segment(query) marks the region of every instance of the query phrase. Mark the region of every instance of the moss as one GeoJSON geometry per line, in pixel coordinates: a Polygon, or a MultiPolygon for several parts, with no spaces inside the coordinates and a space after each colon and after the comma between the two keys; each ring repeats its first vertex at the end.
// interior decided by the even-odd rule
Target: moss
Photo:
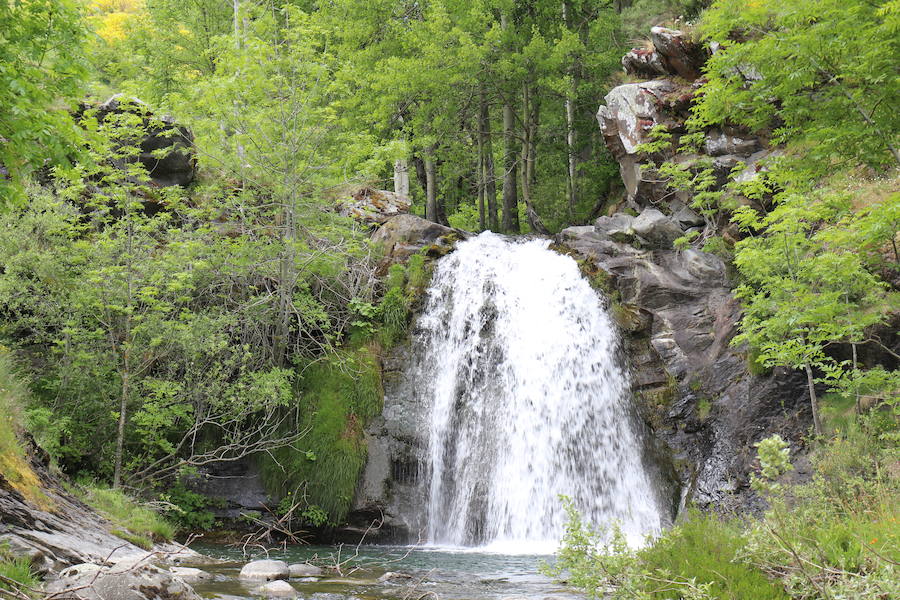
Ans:
{"type": "Polygon", "coordinates": [[[337,524],[344,520],[351,504],[358,479],[365,464],[367,453],[363,432],[367,423],[381,411],[383,398],[380,363],[376,345],[370,344],[354,349],[345,349],[332,358],[311,363],[302,370],[297,400],[301,405],[303,418],[296,426],[307,432],[297,445],[299,449],[283,448],[262,459],[261,464],[264,483],[270,494],[280,498],[289,494],[304,494],[307,506],[318,506],[326,512],[330,523],[337,524]]]}
{"type": "Polygon", "coordinates": [[[759,359],[759,350],[751,347],[747,355],[748,369],[749,373],[755,376],[764,376],[770,373],[771,369],[763,364],[759,359]]]}
{"type": "Polygon", "coordinates": [[[151,550],[153,546],[153,540],[147,536],[134,534],[127,530],[119,529],[112,529],[111,533],[116,536],[129,542],[145,550],[151,550]]]}
{"type": "Polygon", "coordinates": [[[54,505],[51,499],[45,494],[40,481],[30,464],[27,454],[20,440],[22,429],[21,409],[28,403],[28,390],[25,381],[17,371],[12,357],[7,349],[0,347],[0,478],[13,488],[29,503],[43,510],[52,510],[54,505]]]}

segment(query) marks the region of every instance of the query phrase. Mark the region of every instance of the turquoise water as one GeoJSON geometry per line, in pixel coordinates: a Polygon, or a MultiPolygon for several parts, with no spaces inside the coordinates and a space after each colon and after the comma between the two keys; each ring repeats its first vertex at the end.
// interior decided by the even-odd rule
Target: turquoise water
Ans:
{"type": "Polygon", "coordinates": [[[545,556],[499,554],[453,549],[389,546],[361,546],[358,551],[355,547],[296,546],[268,552],[268,556],[258,550],[245,558],[240,548],[235,547],[195,544],[191,547],[204,554],[225,561],[212,565],[197,565],[216,576],[214,581],[193,585],[204,597],[228,600],[256,597],[255,584],[239,582],[237,577],[241,567],[248,561],[267,557],[292,563],[309,562],[327,568],[328,574],[322,577],[290,580],[299,597],[312,600],[400,600],[486,600],[517,599],[540,600],[549,599],[576,600],[580,597],[539,573],[540,564],[553,558],[545,556]],[[410,576],[386,583],[377,580],[388,571],[410,576]]]}

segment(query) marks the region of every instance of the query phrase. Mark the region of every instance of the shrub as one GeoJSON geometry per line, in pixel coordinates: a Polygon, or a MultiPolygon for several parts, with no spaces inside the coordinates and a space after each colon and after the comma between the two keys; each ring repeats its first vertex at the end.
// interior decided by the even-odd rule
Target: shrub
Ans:
{"type": "MultiPolygon", "coordinates": [[[[668,531],[654,543],[638,553],[638,559],[644,568],[652,573],[668,574],[676,579],[691,580],[699,584],[708,584],[713,597],[725,600],[779,600],[788,598],[780,584],[770,580],[760,571],[752,566],[734,560],[742,544],[743,525],[738,521],[724,521],[715,516],[692,511],[686,521],[668,531]]],[[[644,588],[649,593],[648,597],[661,600],[673,597],[671,591],[653,592],[656,581],[644,588]]]]}

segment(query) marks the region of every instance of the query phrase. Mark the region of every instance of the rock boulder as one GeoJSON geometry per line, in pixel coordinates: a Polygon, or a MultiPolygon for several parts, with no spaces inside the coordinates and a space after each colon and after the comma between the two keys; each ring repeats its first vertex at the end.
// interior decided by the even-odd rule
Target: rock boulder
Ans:
{"type": "Polygon", "coordinates": [[[286,579],[290,578],[290,570],[288,564],[283,561],[275,560],[257,560],[246,564],[241,570],[238,577],[243,580],[256,581],[270,581],[286,579]]]}
{"type": "Polygon", "coordinates": [[[66,569],[60,573],[60,577],[46,586],[45,593],[61,600],[200,600],[200,596],[182,579],[161,568],[145,563],[128,565],[124,564],[111,567],[105,567],[94,564],[81,564],[66,569]]]}

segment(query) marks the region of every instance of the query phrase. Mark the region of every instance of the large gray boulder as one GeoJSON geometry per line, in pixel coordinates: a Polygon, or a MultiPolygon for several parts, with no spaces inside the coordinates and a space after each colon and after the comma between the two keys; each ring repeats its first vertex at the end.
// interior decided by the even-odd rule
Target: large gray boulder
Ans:
{"type": "Polygon", "coordinates": [[[45,592],[59,600],[200,600],[200,596],[182,579],[165,570],[147,563],[124,564],[108,567],[88,563],[67,568],[61,572],[59,578],[46,585],[45,592]]]}
{"type": "Polygon", "coordinates": [[[663,110],[668,96],[677,92],[679,88],[674,82],[665,79],[640,83],[624,84],[613,89],[605,97],[605,104],[600,106],[597,117],[605,143],[619,163],[621,176],[626,189],[627,200],[633,202],[640,196],[654,196],[654,183],[642,173],[643,158],[637,154],[639,146],[650,141],[649,132],[658,125],[672,126],[675,122],[663,110]]]}
{"type": "Polygon", "coordinates": [[[306,563],[290,564],[289,567],[289,571],[290,577],[295,578],[303,577],[320,576],[324,574],[324,570],[318,566],[306,563]]]}
{"type": "Polygon", "coordinates": [[[451,250],[455,242],[468,236],[467,233],[439,224],[411,214],[402,214],[389,219],[375,231],[371,238],[372,242],[382,247],[386,260],[390,262],[400,262],[404,261],[414,254],[425,248],[432,250],[434,254],[441,255],[451,250]]]}
{"type": "Polygon", "coordinates": [[[241,570],[238,577],[243,580],[254,581],[272,581],[290,578],[290,570],[287,562],[276,560],[257,560],[246,564],[241,570]]]}
{"type": "Polygon", "coordinates": [[[257,589],[257,592],[262,595],[273,597],[297,597],[297,591],[292,585],[285,581],[281,580],[276,580],[263,585],[257,589]]]}
{"type": "Polygon", "coordinates": [[[637,236],[646,241],[650,248],[659,249],[671,249],[674,240],[682,236],[684,232],[677,222],[655,209],[648,208],[632,221],[631,228],[637,236]]]}

